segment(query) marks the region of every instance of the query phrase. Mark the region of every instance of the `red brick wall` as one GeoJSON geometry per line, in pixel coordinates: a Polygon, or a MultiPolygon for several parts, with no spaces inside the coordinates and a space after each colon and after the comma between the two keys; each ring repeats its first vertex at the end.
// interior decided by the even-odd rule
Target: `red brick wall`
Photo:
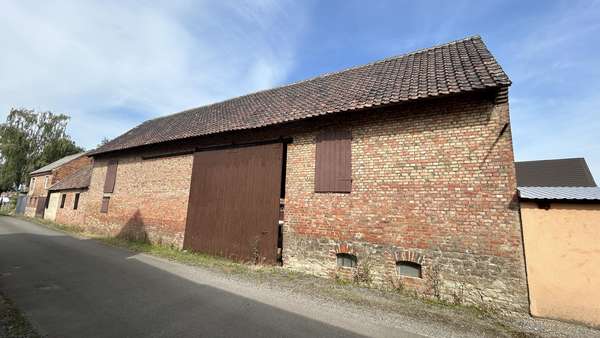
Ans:
{"type": "Polygon", "coordinates": [[[129,157],[119,158],[114,193],[103,194],[104,181],[106,176],[107,160],[94,160],[94,166],[88,194],[86,198],[86,226],[91,230],[141,239],[146,237],[155,242],[171,243],[178,246],[182,246],[187,212],[192,164],[192,155],[181,156],[144,160],[140,157],[129,157]],[[110,197],[108,213],[99,213],[103,196],[110,197]]]}
{"type": "Polygon", "coordinates": [[[83,226],[85,219],[85,210],[86,206],[87,190],[71,190],[67,191],[55,192],[51,195],[58,194],[58,204],[54,221],[61,224],[65,224],[79,226],[83,226]],[[77,210],[73,209],[74,205],[74,199],[76,193],[80,193],[80,195],[77,210]],[[61,197],[63,193],[66,195],[64,207],[60,208],[61,197]]]}
{"type": "Polygon", "coordinates": [[[48,191],[47,188],[49,188],[52,184],[53,179],[53,175],[49,172],[46,174],[35,176],[30,177],[30,184],[28,194],[30,196],[45,197],[48,191]],[[48,181],[45,187],[46,177],[48,181]]]}
{"type": "MultiPolygon", "coordinates": [[[[309,121],[287,126],[240,133],[240,139],[256,138],[293,137],[293,142],[288,146],[283,259],[285,266],[326,276],[340,275],[351,277],[355,270],[336,268],[336,252],[356,253],[360,266],[370,265],[370,274],[376,284],[387,286],[401,284],[427,294],[434,294],[446,299],[454,299],[519,310],[527,310],[527,294],[516,190],[510,127],[500,137],[500,132],[509,120],[508,104],[495,104],[489,93],[408,104],[385,110],[363,111],[309,121]],[[314,194],[315,136],[321,127],[333,124],[352,129],[352,190],[350,194],[314,194]],[[410,260],[422,264],[423,279],[398,277],[395,266],[397,260],[410,260]]],[[[114,194],[102,194],[108,159],[96,158],[87,201],[86,224],[90,229],[114,234],[134,232],[142,233],[156,241],[166,241],[181,245],[185,226],[192,162],[192,155],[142,160],[139,153],[130,151],[120,158],[114,194]],[[99,213],[102,196],[111,196],[108,214],[99,213]]],[[[223,140],[210,137],[193,142],[223,144],[223,140]]],[[[189,139],[173,149],[182,150],[195,146],[189,139]]]]}
{"type": "Polygon", "coordinates": [[[482,298],[500,307],[527,310],[527,295],[518,207],[515,202],[516,184],[510,127],[499,137],[500,132],[509,120],[508,104],[494,105],[489,98],[473,96],[398,107],[385,114],[363,114],[344,125],[352,130],[352,190],[350,194],[314,193],[315,149],[315,131],[297,135],[288,147],[284,242],[284,264],[292,268],[329,276],[348,273],[336,267],[336,252],[355,252],[361,265],[369,262],[372,277],[376,283],[388,286],[401,283],[424,293],[437,294],[446,299],[461,298],[466,301],[480,302],[482,298]],[[410,257],[423,265],[423,279],[399,277],[395,269],[396,263],[402,257],[410,257]]]}
{"type": "Polygon", "coordinates": [[[91,163],[91,158],[84,155],[61,166],[53,170],[52,185],[60,181],[67,176],[73,173],[79,169],[91,163]]]}
{"type": "Polygon", "coordinates": [[[86,156],[83,156],[71,161],[45,174],[37,176],[33,176],[30,180],[30,185],[28,193],[29,199],[32,204],[28,204],[24,213],[26,216],[33,217],[35,216],[35,200],[38,198],[45,198],[48,193],[48,188],[79,169],[91,163],[92,159],[86,156]],[[48,181],[45,186],[46,177],[48,177],[48,181]],[[35,178],[35,180],[31,179],[35,178]]]}
{"type": "Polygon", "coordinates": [[[38,199],[46,197],[48,192],[47,188],[51,187],[53,176],[49,171],[48,173],[36,176],[31,176],[28,193],[28,202],[24,211],[24,215],[30,217],[35,217],[36,206],[38,199]],[[46,187],[45,185],[46,179],[47,181],[46,187]]]}

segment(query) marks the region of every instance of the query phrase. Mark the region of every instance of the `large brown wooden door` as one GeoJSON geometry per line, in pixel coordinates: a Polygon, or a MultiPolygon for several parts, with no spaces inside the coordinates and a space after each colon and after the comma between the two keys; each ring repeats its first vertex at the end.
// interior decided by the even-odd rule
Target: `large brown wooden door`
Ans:
{"type": "Polygon", "coordinates": [[[277,243],[283,148],[283,143],[272,144],[195,152],[194,159],[187,219],[184,241],[184,248],[196,251],[223,256],[239,260],[275,263],[277,258],[277,243]]]}

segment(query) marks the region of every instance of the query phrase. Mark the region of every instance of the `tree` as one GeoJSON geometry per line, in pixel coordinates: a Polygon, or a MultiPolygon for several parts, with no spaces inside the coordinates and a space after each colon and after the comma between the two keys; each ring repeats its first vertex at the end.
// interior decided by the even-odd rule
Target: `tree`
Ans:
{"type": "Polygon", "coordinates": [[[76,145],[72,140],[67,137],[64,137],[49,141],[44,147],[41,154],[40,163],[51,163],[66,156],[82,152],[84,149],[76,145]]]}
{"type": "Polygon", "coordinates": [[[15,189],[28,180],[28,173],[35,169],[50,163],[65,156],[82,150],[74,144],[66,133],[66,127],[69,120],[69,116],[62,114],[55,114],[51,112],[38,112],[26,109],[11,109],[4,124],[0,124],[0,190],[15,189]]]}
{"type": "Polygon", "coordinates": [[[110,143],[110,139],[106,138],[108,137],[103,137],[100,142],[97,146],[97,148],[98,148],[108,143],[109,141],[110,143]]]}

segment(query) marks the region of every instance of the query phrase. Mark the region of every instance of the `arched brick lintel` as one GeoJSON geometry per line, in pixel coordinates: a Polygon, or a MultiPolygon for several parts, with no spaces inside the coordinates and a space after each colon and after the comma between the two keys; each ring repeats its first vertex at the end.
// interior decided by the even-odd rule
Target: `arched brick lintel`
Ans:
{"type": "Polygon", "coordinates": [[[406,261],[416,263],[422,265],[423,259],[423,255],[417,252],[410,250],[399,250],[394,253],[395,258],[396,262],[401,261],[406,261]]]}

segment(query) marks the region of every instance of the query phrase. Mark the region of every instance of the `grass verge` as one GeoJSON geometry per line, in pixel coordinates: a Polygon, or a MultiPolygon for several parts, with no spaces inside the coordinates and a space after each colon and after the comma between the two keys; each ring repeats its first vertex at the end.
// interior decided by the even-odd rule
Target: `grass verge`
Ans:
{"type": "Polygon", "coordinates": [[[15,306],[12,302],[1,293],[0,294],[0,337],[17,337],[28,338],[41,337],[34,329],[27,319],[23,315],[15,306]]]}

